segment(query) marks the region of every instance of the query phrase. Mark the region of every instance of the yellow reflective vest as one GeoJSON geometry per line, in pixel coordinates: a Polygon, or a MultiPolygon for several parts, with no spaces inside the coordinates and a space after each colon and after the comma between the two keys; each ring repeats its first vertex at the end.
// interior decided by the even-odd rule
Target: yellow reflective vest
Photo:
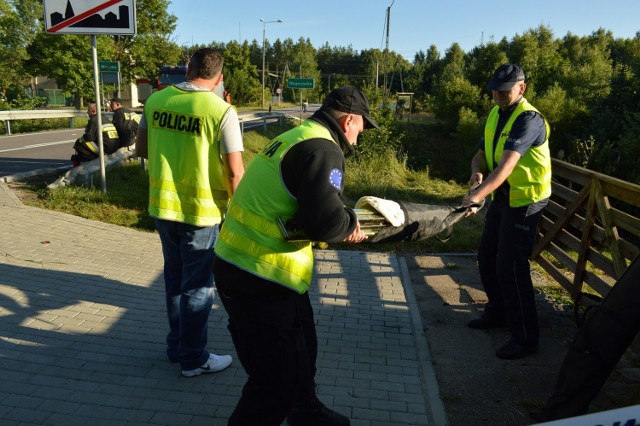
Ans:
{"type": "MultiPolygon", "coordinates": [[[[545,118],[541,115],[544,121],[546,130],[546,139],[543,144],[531,147],[518,161],[514,169],[506,181],[510,184],[509,203],[511,207],[519,207],[543,200],[551,196],[551,158],[549,144],[550,127],[545,118]]],[[[494,150],[494,138],[498,123],[499,115],[499,106],[495,106],[490,113],[486,122],[484,134],[485,147],[484,147],[486,162],[490,172],[494,170],[494,164],[498,164],[502,157],[505,142],[509,138],[512,126],[518,116],[525,111],[534,111],[539,112],[523,97],[508,119],[497,141],[494,150]]]]}
{"type": "Polygon", "coordinates": [[[228,195],[224,180],[224,172],[220,148],[220,125],[225,113],[230,106],[212,92],[196,91],[184,91],[173,85],[151,95],[146,102],[144,110],[148,136],[149,212],[152,217],[203,226],[212,226],[220,223],[222,214],[228,203],[228,195]]]}
{"type": "Polygon", "coordinates": [[[313,256],[311,242],[307,241],[290,242],[285,240],[278,224],[278,218],[284,223],[291,219],[298,209],[297,201],[288,191],[282,179],[280,168],[283,157],[294,145],[302,141],[314,138],[321,138],[333,141],[329,132],[324,126],[307,119],[299,126],[281,135],[270,142],[252,161],[246,171],[232,199],[220,234],[216,242],[215,251],[216,255],[228,262],[253,274],[287,287],[301,294],[307,291],[311,283],[313,268],[313,256]]]}

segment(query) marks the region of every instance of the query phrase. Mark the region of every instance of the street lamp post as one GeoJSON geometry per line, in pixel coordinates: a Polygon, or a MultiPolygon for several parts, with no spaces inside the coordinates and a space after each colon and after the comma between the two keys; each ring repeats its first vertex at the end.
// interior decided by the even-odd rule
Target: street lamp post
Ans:
{"type": "Polygon", "coordinates": [[[266,108],[265,107],[264,89],[265,87],[265,69],[266,39],[266,24],[271,23],[280,23],[284,22],[281,19],[269,21],[265,21],[264,19],[260,18],[260,20],[263,24],[263,36],[262,51],[263,49],[262,56],[262,109],[266,108]]]}

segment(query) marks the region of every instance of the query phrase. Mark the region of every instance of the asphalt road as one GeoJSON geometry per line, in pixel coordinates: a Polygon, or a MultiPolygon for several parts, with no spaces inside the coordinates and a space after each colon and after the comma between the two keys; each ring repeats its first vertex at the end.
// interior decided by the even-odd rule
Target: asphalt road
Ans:
{"type": "Polygon", "coordinates": [[[84,129],[65,129],[35,133],[8,135],[0,137],[0,176],[6,176],[40,169],[64,167],[70,165],[70,157],[74,153],[73,146],[74,141],[82,135],[84,129]]]}
{"type": "MultiPolygon", "coordinates": [[[[70,167],[70,157],[74,153],[73,142],[83,134],[83,129],[77,128],[31,133],[0,136],[0,177],[43,169],[70,167]]],[[[295,107],[283,109],[276,109],[275,111],[304,119],[309,116],[320,107],[320,104],[310,104],[306,112],[301,112],[299,107],[295,107]]],[[[245,130],[261,127],[261,122],[246,123],[245,130]]]]}

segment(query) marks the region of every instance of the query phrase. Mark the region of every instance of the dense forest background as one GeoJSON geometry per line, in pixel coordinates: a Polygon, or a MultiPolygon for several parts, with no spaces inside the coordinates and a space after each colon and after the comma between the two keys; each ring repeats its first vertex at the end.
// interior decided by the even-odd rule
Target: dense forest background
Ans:
{"type": "MultiPolygon", "coordinates": [[[[301,93],[304,98],[316,103],[332,88],[345,84],[356,84],[369,94],[378,116],[385,125],[383,132],[362,142],[374,153],[379,145],[398,147],[398,155],[411,150],[405,161],[410,165],[431,167],[435,172],[448,170],[457,177],[462,174],[482,132],[483,123],[491,106],[491,98],[485,87],[495,67],[507,62],[520,64],[525,71],[527,84],[526,98],[544,114],[552,126],[551,144],[553,156],[635,183],[640,181],[640,31],[632,38],[616,38],[612,32],[601,28],[587,36],[565,35],[558,38],[548,26],[541,25],[500,41],[485,43],[465,53],[456,42],[442,53],[425,39],[425,50],[417,52],[412,63],[393,51],[374,49],[357,51],[349,46],[313,46],[308,38],[267,41],[263,50],[262,41],[228,42],[212,41],[208,46],[222,50],[225,58],[225,85],[233,95],[233,103],[239,106],[259,106],[264,92],[268,99],[280,88],[285,102],[299,102],[300,91],[287,89],[285,83],[288,77],[310,77],[316,79],[316,89],[301,93]],[[397,93],[412,93],[411,110],[414,123],[400,120],[386,107],[404,104],[406,112],[408,98],[397,93]],[[261,87],[263,53],[266,61],[267,87],[261,87]],[[450,167],[456,157],[464,157],[464,165],[450,167]]],[[[69,96],[91,100],[93,87],[90,36],[48,35],[44,32],[42,2],[35,0],[0,0],[0,86],[6,96],[0,103],[0,109],[42,106],[24,89],[33,86],[35,76],[53,77],[69,96]]],[[[162,64],[185,64],[192,51],[202,46],[177,46],[172,37],[177,18],[167,12],[168,0],[137,0],[137,36],[98,36],[99,60],[120,61],[124,81],[132,82],[141,77],[153,79],[162,64]]]]}

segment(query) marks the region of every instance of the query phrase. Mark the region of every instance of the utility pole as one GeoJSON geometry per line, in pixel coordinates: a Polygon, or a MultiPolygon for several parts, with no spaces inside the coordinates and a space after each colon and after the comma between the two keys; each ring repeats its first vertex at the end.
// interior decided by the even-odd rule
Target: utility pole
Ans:
{"type": "Polygon", "coordinates": [[[387,75],[388,69],[387,69],[389,49],[389,43],[390,21],[390,11],[395,1],[395,0],[388,7],[386,11],[386,41],[383,61],[384,87],[383,93],[383,97],[386,98],[387,94],[387,75]]]}
{"type": "Polygon", "coordinates": [[[266,108],[265,107],[265,99],[264,95],[265,85],[265,69],[266,39],[266,24],[271,23],[281,23],[284,21],[280,19],[270,21],[266,21],[260,17],[260,20],[263,24],[263,36],[262,51],[263,49],[262,56],[262,109],[266,108]]]}

